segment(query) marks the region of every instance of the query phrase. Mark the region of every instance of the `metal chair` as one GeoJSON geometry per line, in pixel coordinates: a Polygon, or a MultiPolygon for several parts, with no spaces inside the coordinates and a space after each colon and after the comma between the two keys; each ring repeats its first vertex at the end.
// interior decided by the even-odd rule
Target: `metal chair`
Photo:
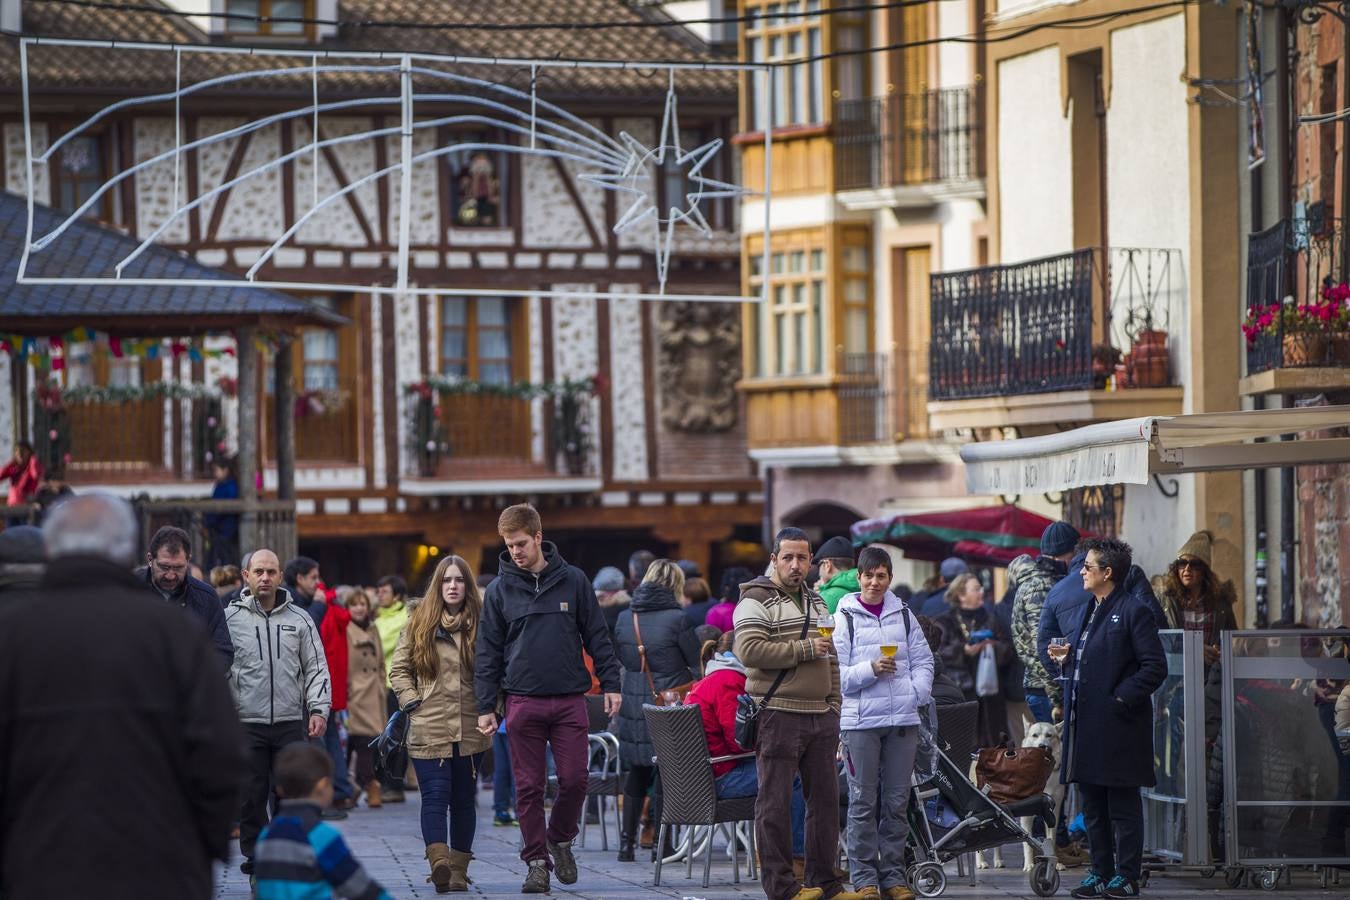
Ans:
{"type": "MultiPolygon", "coordinates": [[[[613,803],[616,826],[616,834],[620,834],[622,828],[618,798],[622,794],[623,780],[620,770],[619,739],[609,729],[609,718],[604,712],[604,698],[599,695],[587,695],[585,699],[588,707],[589,725],[590,760],[600,759],[599,770],[589,769],[586,794],[588,806],[590,797],[597,797],[603,851],[608,851],[606,819],[606,798],[616,798],[613,803]]],[[[586,847],[586,814],[583,810],[579,839],[581,848],[586,847]]]]}
{"type": "MultiPolygon", "coordinates": [[[[661,707],[645,704],[643,708],[663,785],[662,811],[656,846],[664,847],[667,828],[678,825],[703,826],[709,829],[706,844],[700,848],[694,837],[690,837],[688,862],[691,868],[693,855],[701,848],[704,854],[703,887],[709,886],[714,826],[723,823],[754,822],[756,797],[718,800],[711,763],[753,757],[752,753],[710,758],[700,710],[696,705],[661,707]]],[[[733,832],[731,846],[734,883],[740,883],[739,842],[733,832]]],[[[658,852],[654,873],[654,884],[659,886],[663,859],[658,852]]],[[[753,836],[749,855],[753,859],[753,836]]]]}

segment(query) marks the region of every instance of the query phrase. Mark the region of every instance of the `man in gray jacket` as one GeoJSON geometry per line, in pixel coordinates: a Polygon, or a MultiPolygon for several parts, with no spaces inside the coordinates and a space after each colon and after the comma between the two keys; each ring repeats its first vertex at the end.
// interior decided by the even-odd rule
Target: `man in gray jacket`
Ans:
{"type": "Polygon", "coordinates": [[[288,592],[280,586],[282,571],[277,557],[271,550],[261,549],[252,552],[244,577],[247,586],[225,612],[226,622],[236,650],[229,678],[239,717],[245,730],[250,763],[250,774],[240,818],[240,851],[245,858],[240,871],[252,873],[254,849],[259,833],[267,825],[271,774],[276,756],[285,745],[323,736],[332,699],[327,664],[318,632],[310,615],[296,606],[288,592]]]}

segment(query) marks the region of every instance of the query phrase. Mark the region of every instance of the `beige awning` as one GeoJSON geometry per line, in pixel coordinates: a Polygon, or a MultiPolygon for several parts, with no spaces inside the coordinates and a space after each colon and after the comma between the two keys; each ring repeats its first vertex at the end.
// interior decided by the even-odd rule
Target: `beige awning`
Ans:
{"type": "Polygon", "coordinates": [[[1152,475],[1286,466],[1350,461],[1350,437],[1316,438],[1254,443],[1257,439],[1350,426],[1350,405],[1139,418],[1101,423],[1047,436],[967,444],[959,451],[965,466],[969,494],[1033,494],[1095,485],[1148,482],[1152,475]]]}

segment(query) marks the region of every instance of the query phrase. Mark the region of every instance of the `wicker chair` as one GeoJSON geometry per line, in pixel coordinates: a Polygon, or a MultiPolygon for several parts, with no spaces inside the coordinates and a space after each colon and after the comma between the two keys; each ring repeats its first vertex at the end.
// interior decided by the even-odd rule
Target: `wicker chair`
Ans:
{"type": "MultiPolygon", "coordinates": [[[[717,800],[711,763],[753,757],[750,753],[724,757],[710,757],[700,709],[695,705],[663,707],[643,705],[663,787],[662,815],[657,840],[657,847],[663,847],[668,827],[677,825],[710,827],[722,823],[754,822],[756,797],[717,800]]],[[[709,886],[713,841],[710,833],[704,853],[703,887],[709,886]]],[[[737,838],[733,832],[731,843],[733,882],[740,883],[740,868],[737,838]]],[[[658,852],[654,873],[654,884],[659,886],[663,859],[658,852]]],[[[690,866],[697,842],[690,840],[689,844],[690,866]]]]}

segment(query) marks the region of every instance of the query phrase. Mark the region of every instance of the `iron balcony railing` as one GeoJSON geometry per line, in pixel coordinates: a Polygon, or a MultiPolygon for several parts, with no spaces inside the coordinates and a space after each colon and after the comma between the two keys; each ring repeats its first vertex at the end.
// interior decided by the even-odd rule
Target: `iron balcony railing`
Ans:
{"type": "Polygon", "coordinates": [[[972,180],[984,177],[980,89],[976,86],[933,90],[887,97],[837,101],[834,110],[836,189],[847,190],[972,180]]]}
{"type": "Polygon", "coordinates": [[[1242,315],[1248,375],[1279,368],[1350,367],[1350,289],[1345,288],[1343,221],[1318,215],[1295,221],[1284,221],[1248,237],[1246,305],[1242,315]]]}
{"type": "Polygon", "coordinates": [[[1173,383],[1168,323],[1178,314],[1185,281],[1178,250],[1099,247],[1015,264],[931,275],[931,322],[929,399],[938,400],[1041,393],[1064,390],[1166,386],[1173,383]]]}

